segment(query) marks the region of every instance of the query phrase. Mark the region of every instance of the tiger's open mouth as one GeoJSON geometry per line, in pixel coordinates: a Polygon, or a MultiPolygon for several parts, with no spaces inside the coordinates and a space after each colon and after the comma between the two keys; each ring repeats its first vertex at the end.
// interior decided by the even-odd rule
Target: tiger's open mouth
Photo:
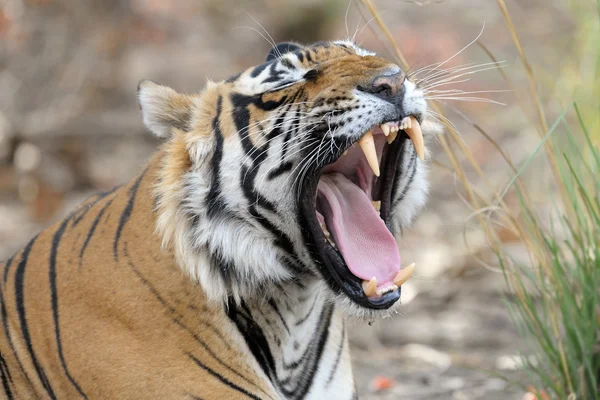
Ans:
{"type": "Polygon", "coordinates": [[[306,188],[311,196],[306,196],[302,206],[308,223],[308,228],[323,263],[323,275],[334,290],[342,291],[358,304],[371,309],[387,309],[400,298],[400,287],[411,275],[415,264],[402,268],[398,246],[389,226],[393,190],[396,180],[398,162],[405,145],[411,140],[419,157],[423,160],[424,146],[422,132],[417,118],[410,116],[398,121],[389,121],[373,127],[347,149],[334,161],[316,172],[317,178],[306,188]]]}

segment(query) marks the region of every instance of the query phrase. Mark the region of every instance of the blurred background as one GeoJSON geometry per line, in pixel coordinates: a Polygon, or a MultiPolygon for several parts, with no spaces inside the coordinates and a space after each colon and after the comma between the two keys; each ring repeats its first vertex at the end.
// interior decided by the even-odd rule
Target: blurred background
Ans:
{"type": "MultiPolygon", "coordinates": [[[[276,41],[292,40],[306,43],[356,35],[356,43],[388,56],[389,44],[382,40],[369,15],[348,0],[270,0],[236,1],[214,0],[0,0],[0,261],[9,257],[37,232],[62,217],[91,193],[125,182],[137,174],[159,144],[143,127],[135,94],[140,79],[150,79],[183,92],[199,92],[207,79],[220,80],[261,62],[270,49],[269,34],[276,41]]],[[[521,399],[524,392],[499,378],[498,374],[523,379],[515,357],[522,349],[503,302],[505,287],[502,274],[493,265],[494,259],[453,174],[444,168],[446,156],[433,139],[428,145],[437,164],[431,167],[432,195],[427,209],[399,243],[404,262],[417,262],[416,276],[404,286],[401,315],[369,325],[355,321],[351,333],[355,374],[361,399],[521,399]]],[[[495,0],[381,0],[375,1],[399,48],[415,68],[445,60],[474,40],[485,26],[479,41],[507,66],[480,72],[458,86],[464,90],[512,90],[482,95],[506,105],[450,101],[443,107],[494,187],[503,188],[513,176],[495,149],[477,130],[486,130],[518,166],[524,162],[540,142],[531,122],[536,110],[518,106],[528,86],[523,65],[495,0]],[[509,75],[514,85],[509,88],[500,73],[509,75]]],[[[584,112],[597,127],[599,110],[586,108],[589,100],[600,97],[600,87],[579,91],[580,84],[599,71],[597,11],[595,1],[541,0],[511,0],[506,2],[536,76],[546,113],[557,116],[571,99],[578,99],[584,112]]],[[[546,166],[542,160],[533,159],[524,176],[542,211],[549,198],[546,166]]],[[[453,58],[448,66],[490,62],[490,57],[475,43],[453,58]]],[[[504,244],[516,258],[527,256],[515,236],[499,231],[504,244]]],[[[506,202],[518,202],[508,194],[506,202]]]]}

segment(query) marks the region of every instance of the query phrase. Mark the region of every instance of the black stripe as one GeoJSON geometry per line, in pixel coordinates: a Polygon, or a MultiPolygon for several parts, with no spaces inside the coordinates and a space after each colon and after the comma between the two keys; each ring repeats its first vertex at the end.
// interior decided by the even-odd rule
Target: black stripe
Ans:
{"type": "MultiPolygon", "coordinates": [[[[292,103],[283,108],[272,126],[275,126],[267,136],[266,143],[260,148],[253,151],[258,151],[257,155],[252,154],[253,166],[249,171],[245,166],[240,176],[240,182],[248,199],[248,194],[250,194],[249,202],[255,202],[254,198],[263,207],[275,212],[275,205],[268,201],[255,190],[254,182],[259,169],[264,160],[267,158],[271,141],[283,133],[282,127],[285,121],[286,114],[292,106],[292,103]]],[[[290,139],[284,138],[284,152],[285,150],[285,142],[290,139]]],[[[285,135],[288,137],[289,133],[285,135]]]]}
{"type": "Polygon", "coordinates": [[[290,162],[283,162],[285,163],[281,163],[278,167],[273,170],[270,171],[267,177],[267,180],[271,181],[271,180],[275,179],[281,175],[292,170],[293,164],[290,162]]]}
{"type": "Polygon", "coordinates": [[[249,131],[250,112],[247,107],[251,104],[264,111],[271,111],[285,103],[288,98],[287,96],[282,96],[281,100],[263,102],[260,96],[248,96],[237,93],[230,94],[230,100],[234,108],[232,114],[235,126],[241,141],[242,147],[246,155],[254,161],[263,153],[256,148],[255,148],[250,138],[249,131]]]}
{"type": "Polygon", "coordinates": [[[267,340],[261,328],[252,318],[250,311],[247,307],[244,302],[241,303],[242,309],[240,310],[233,299],[229,298],[228,302],[227,313],[229,317],[235,324],[242,335],[247,345],[263,371],[272,382],[276,381],[275,362],[267,340]]]}
{"type": "Polygon", "coordinates": [[[258,205],[276,214],[276,208],[275,204],[267,199],[255,189],[255,179],[258,172],[258,166],[250,168],[242,166],[240,173],[240,185],[242,188],[244,196],[248,202],[253,206],[258,205]]]}
{"type": "MultiPolygon", "coordinates": [[[[284,143],[282,149],[281,157],[281,161],[284,162],[285,160],[290,142],[291,138],[296,136],[299,130],[300,126],[300,119],[299,115],[300,111],[300,105],[295,110],[294,114],[292,118],[292,122],[290,127],[287,131],[285,136],[283,140],[284,143]]],[[[302,94],[303,90],[302,89],[297,92],[295,98],[291,101],[293,102],[302,94]]]]}
{"type": "Polygon", "coordinates": [[[308,48],[305,53],[305,55],[307,59],[309,62],[313,62],[313,59],[311,55],[311,52],[308,48]]]}
{"type": "Polygon", "coordinates": [[[147,171],[147,167],[137,179],[129,191],[129,199],[127,204],[124,210],[121,215],[117,229],[113,245],[113,254],[115,261],[118,261],[118,244],[124,227],[127,222],[131,216],[138,188],[141,182],[147,171]]]}
{"type": "Polygon", "coordinates": [[[72,226],[75,227],[85,216],[89,211],[100,199],[99,196],[101,194],[97,193],[85,200],[83,204],[72,213],[68,218],[72,219],[73,223],[72,226]]]}
{"type": "Polygon", "coordinates": [[[286,370],[295,370],[300,366],[306,361],[308,360],[312,353],[313,345],[311,340],[302,355],[296,360],[288,363],[287,361],[283,360],[283,369],[286,370]]]}
{"type": "Polygon", "coordinates": [[[248,105],[255,103],[256,98],[235,93],[230,96],[230,100],[234,108],[233,113],[233,119],[244,151],[253,161],[257,155],[257,150],[252,143],[249,133],[249,126],[250,114],[248,110],[248,105]]]}
{"type": "Polygon", "coordinates": [[[218,97],[216,114],[212,122],[212,126],[215,136],[216,146],[211,160],[212,172],[212,177],[210,189],[206,199],[207,205],[207,216],[212,218],[225,209],[225,204],[220,196],[220,165],[223,154],[223,136],[220,127],[219,122],[222,109],[222,96],[218,97]]]}
{"type": "Polygon", "coordinates": [[[55,328],[55,336],[59,358],[63,369],[69,381],[83,398],[87,400],[87,397],[79,385],[74,379],[70,373],[66,364],[62,348],[62,343],[60,333],[58,302],[58,294],[56,282],[57,278],[57,255],[59,246],[66,227],[70,220],[66,218],[53,236],[49,262],[49,278],[52,309],[55,328]]]}
{"type": "Polygon", "coordinates": [[[330,375],[326,383],[325,387],[327,388],[332,381],[339,366],[341,359],[342,352],[345,346],[345,340],[346,334],[345,321],[342,325],[342,336],[336,357],[333,367],[330,373],[330,375]]]}
{"type": "Polygon", "coordinates": [[[109,195],[115,192],[120,186],[120,185],[108,191],[96,194],[92,201],[90,199],[89,203],[84,206],[84,210],[78,216],[73,219],[72,227],[77,226],[94,205],[95,205],[100,201],[109,195]]]}
{"type": "Polygon", "coordinates": [[[190,353],[186,353],[197,365],[206,371],[226,385],[235,390],[245,395],[249,398],[256,400],[260,400],[261,398],[247,391],[243,388],[236,385],[224,377],[205,365],[198,359],[191,354],[190,353]]]}
{"type": "MultiPolygon", "coordinates": [[[[402,189],[398,198],[398,199],[394,200],[392,205],[394,207],[402,201],[405,197],[411,185],[414,180],[417,170],[417,157],[416,152],[411,155],[411,159],[407,168],[408,170],[413,169],[407,183],[402,189]]],[[[395,193],[401,180],[401,177],[396,180],[396,181],[393,189],[395,193]]]]}
{"type": "Polygon", "coordinates": [[[2,382],[2,386],[7,399],[12,400],[14,397],[10,386],[10,382],[13,382],[4,359],[0,353],[0,379],[2,382]]]}
{"type": "MultiPolygon", "coordinates": [[[[248,212],[255,218],[257,222],[261,224],[263,228],[267,229],[271,234],[275,238],[273,244],[288,254],[292,259],[297,260],[299,259],[294,249],[291,239],[282,231],[275,227],[272,223],[259,213],[254,205],[253,205],[248,208],[248,212]]],[[[295,275],[306,273],[304,269],[299,268],[296,264],[290,263],[282,263],[283,266],[295,275]]]]}
{"type": "Polygon", "coordinates": [[[331,304],[324,306],[319,317],[319,322],[316,326],[316,330],[309,340],[309,344],[301,356],[297,361],[288,364],[284,361],[284,368],[292,370],[289,376],[280,380],[277,375],[274,359],[267,339],[261,327],[255,322],[249,309],[243,301],[240,308],[231,297],[228,302],[227,312],[229,317],[236,325],[251,352],[263,371],[278,388],[286,398],[301,399],[308,393],[313,383],[328,337],[334,308],[331,304]],[[303,367],[294,379],[294,370],[302,365],[303,367]],[[291,383],[296,383],[296,387],[292,388],[284,387],[291,383]]]}
{"type": "Polygon", "coordinates": [[[4,332],[7,338],[8,343],[14,357],[21,371],[26,378],[27,382],[31,382],[31,381],[22,364],[16,353],[10,332],[8,328],[8,323],[6,305],[3,295],[2,287],[0,285],[0,315],[2,319],[2,324],[4,332]]]}
{"type": "Polygon", "coordinates": [[[329,334],[329,330],[334,309],[333,305],[324,307],[320,319],[324,323],[319,323],[318,327],[322,328],[319,338],[311,365],[308,369],[308,376],[303,375],[301,382],[303,385],[300,390],[296,390],[294,394],[295,398],[300,399],[304,397],[308,393],[318,369],[317,366],[319,365],[329,334]]]}
{"type": "Polygon", "coordinates": [[[296,68],[294,64],[289,60],[285,58],[281,59],[281,64],[288,68],[288,69],[295,70],[296,68]]]}
{"type": "Polygon", "coordinates": [[[51,399],[55,399],[56,397],[42,367],[39,363],[34,353],[25,313],[24,292],[24,277],[25,269],[29,255],[35,239],[35,237],[26,247],[23,251],[22,257],[15,272],[15,298],[21,329],[23,340],[24,340],[33,365],[36,371],[37,375],[46,391],[51,399]]]}
{"type": "Polygon", "coordinates": [[[277,71],[276,67],[278,63],[272,63],[270,69],[270,73],[271,75],[262,81],[263,85],[265,83],[270,83],[280,81],[285,74],[285,71],[277,71]]]}
{"type": "MultiPolygon", "coordinates": [[[[172,321],[191,335],[214,360],[244,381],[266,394],[270,399],[271,397],[264,390],[224,362],[215,353],[205,342],[186,325],[181,320],[183,316],[177,312],[175,308],[170,305],[160,294],[156,288],[142,275],[130,259],[127,249],[127,244],[124,247],[124,254],[129,266],[146,287],[165,308],[172,321]]],[[[230,346],[224,341],[222,333],[217,330],[213,325],[207,322],[202,323],[211,330],[212,330],[216,337],[222,339],[226,347],[230,346]]]]}
{"type": "Polygon", "coordinates": [[[243,73],[238,73],[234,75],[225,80],[226,83],[232,83],[236,81],[240,76],[243,73]]]}
{"type": "Polygon", "coordinates": [[[268,302],[269,304],[274,310],[278,316],[282,323],[284,327],[288,334],[290,334],[290,331],[288,326],[285,320],[279,310],[273,299],[274,298],[270,298],[268,302]]]}
{"type": "MultiPolygon", "coordinates": [[[[286,162],[285,159],[288,150],[288,146],[290,141],[292,137],[296,135],[299,129],[299,125],[300,121],[298,117],[300,109],[296,108],[290,129],[288,129],[283,140],[283,143],[281,157],[281,162],[279,166],[275,169],[270,171],[268,175],[267,180],[272,180],[287,172],[292,170],[293,164],[292,162],[286,162]]],[[[301,93],[301,91],[298,91],[297,96],[291,101],[294,101],[301,93]]]]}
{"type": "MultiPolygon", "coordinates": [[[[274,204],[265,198],[254,189],[254,182],[257,172],[256,168],[248,168],[244,165],[240,172],[240,184],[242,187],[244,195],[249,204],[248,211],[265,229],[269,230],[275,239],[274,244],[279,247],[297,261],[298,258],[291,240],[285,233],[276,227],[262,215],[258,211],[256,207],[258,205],[274,213],[276,212],[276,208],[274,204]]],[[[291,272],[300,273],[304,271],[291,265],[285,265],[288,267],[294,267],[291,272]]]]}
{"type": "Polygon", "coordinates": [[[7,377],[9,382],[14,384],[12,376],[9,369],[5,358],[0,353],[0,368],[2,368],[4,372],[3,372],[5,377],[7,377]]]}
{"type": "Polygon", "coordinates": [[[3,280],[5,284],[7,282],[9,269],[12,263],[15,256],[12,256],[6,261],[4,273],[3,280]]]}
{"type": "Polygon", "coordinates": [[[315,296],[312,304],[309,310],[306,315],[299,319],[295,324],[296,326],[300,326],[301,325],[311,316],[317,301],[318,297],[319,296],[315,296]]]}
{"type": "Polygon", "coordinates": [[[111,204],[113,202],[114,198],[108,201],[102,208],[96,216],[87,235],[83,245],[80,251],[79,258],[79,266],[81,269],[84,253],[94,233],[101,218],[106,210],[111,204]]]}
{"type": "Polygon", "coordinates": [[[230,258],[225,256],[220,248],[217,248],[214,252],[210,252],[207,247],[203,247],[203,252],[209,253],[210,264],[209,262],[210,267],[215,275],[219,274],[223,280],[224,284],[230,288],[234,280],[237,282],[241,281],[244,277],[237,273],[238,271],[233,262],[230,258]]]}
{"type": "Polygon", "coordinates": [[[268,67],[273,63],[271,62],[266,62],[254,68],[250,74],[251,78],[255,78],[259,75],[268,67]]]}

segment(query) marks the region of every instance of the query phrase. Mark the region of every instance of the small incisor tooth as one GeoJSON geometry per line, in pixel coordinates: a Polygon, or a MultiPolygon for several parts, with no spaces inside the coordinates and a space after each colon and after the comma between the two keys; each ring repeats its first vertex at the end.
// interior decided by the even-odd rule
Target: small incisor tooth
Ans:
{"type": "Polygon", "coordinates": [[[405,131],[412,141],[414,145],[416,152],[422,162],[424,159],[424,155],[425,149],[423,136],[421,128],[419,123],[414,116],[409,116],[410,120],[408,123],[408,128],[405,129],[405,131]]]}
{"type": "Polygon", "coordinates": [[[386,124],[379,125],[382,130],[385,136],[388,136],[390,132],[390,127],[386,124]]]}
{"type": "Polygon", "coordinates": [[[390,144],[394,141],[397,136],[397,132],[393,132],[395,133],[391,133],[387,138],[388,145],[389,144],[390,144]]]}
{"type": "Polygon", "coordinates": [[[358,143],[364,154],[366,158],[369,165],[373,171],[374,175],[378,177],[380,176],[380,170],[373,136],[370,130],[361,138],[358,143]]]}
{"type": "Polygon", "coordinates": [[[375,295],[377,290],[377,285],[376,278],[374,277],[369,281],[363,281],[363,284],[362,284],[364,292],[367,297],[370,297],[375,295]]]}
{"type": "Polygon", "coordinates": [[[381,201],[372,201],[372,204],[376,211],[380,211],[381,205],[381,201]]]}
{"type": "Polygon", "coordinates": [[[408,266],[400,270],[396,276],[393,280],[394,284],[398,286],[399,287],[403,284],[411,277],[415,267],[415,263],[413,263],[408,266]]]}

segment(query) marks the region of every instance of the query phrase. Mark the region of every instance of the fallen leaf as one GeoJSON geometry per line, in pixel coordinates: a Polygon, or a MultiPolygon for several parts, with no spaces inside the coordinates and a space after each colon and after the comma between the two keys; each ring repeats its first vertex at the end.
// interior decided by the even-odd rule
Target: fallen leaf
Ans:
{"type": "Polygon", "coordinates": [[[373,379],[372,384],[372,386],[375,391],[380,391],[387,390],[391,388],[395,385],[395,383],[391,378],[383,376],[377,376],[373,379]]]}

